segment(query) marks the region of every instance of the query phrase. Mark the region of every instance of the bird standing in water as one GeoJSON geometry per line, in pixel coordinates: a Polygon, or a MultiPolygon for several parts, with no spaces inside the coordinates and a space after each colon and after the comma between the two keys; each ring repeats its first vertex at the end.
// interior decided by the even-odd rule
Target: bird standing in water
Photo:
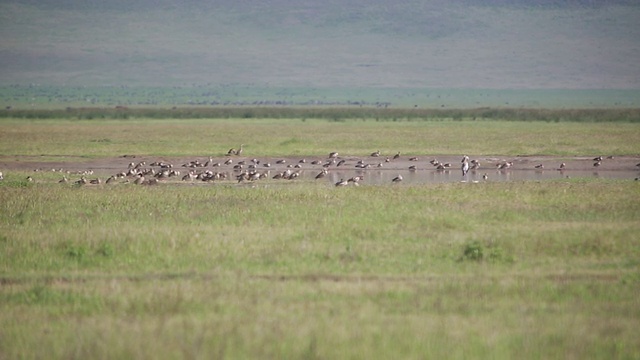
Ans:
{"type": "Polygon", "coordinates": [[[461,165],[462,174],[463,178],[467,173],[469,169],[469,157],[465,155],[462,160],[462,167],[461,165]]]}

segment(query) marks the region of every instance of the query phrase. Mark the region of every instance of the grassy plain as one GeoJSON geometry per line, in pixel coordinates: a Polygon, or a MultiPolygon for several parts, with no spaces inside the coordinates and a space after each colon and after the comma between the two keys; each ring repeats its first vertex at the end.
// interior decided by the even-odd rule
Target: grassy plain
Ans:
{"type": "Polygon", "coordinates": [[[402,112],[406,117],[370,118],[296,118],[151,119],[145,118],[119,119],[44,119],[0,118],[0,154],[39,156],[62,155],[78,157],[90,157],[117,156],[127,154],[169,156],[216,156],[225,154],[229,148],[245,144],[245,156],[258,156],[322,155],[334,151],[352,155],[365,155],[377,150],[389,155],[399,151],[406,155],[470,154],[527,155],[635,155],[640,153],[637,140],[640,136],[640,127],[637,123],[617,121],[613,123],[594,121],[589,113],[583,117],[588,121],[532,122],[461,118],[455,121],[432,114],[424,117],[411,117],[402,112]]]}
{"type": "MultiPolygon", "coordinates": [[[[620,359],[639,358],[640,289],[640,189],[637,182],[599,179],[568,179],[545,182],[461,183],[337,188],[310,182],[274,183],[267,181],[254,188],[221,183],[208,186],[76,186],[46,182],[26,183],[24,172],[7,172],[0,186],[0,358],[425,358],[620,359]]],[[[4,119],[0,121],[0,155],[115,156],[128,153],[164,156],[216,155],[245,142],[247,156],[324,154],[333,150],[361,156],[375,150],[420,154],[605,154],[638,155],[639,130],[636,124],[469,121],[347,121],[263,119],[133,120],[44,120],[4,119]]]]}

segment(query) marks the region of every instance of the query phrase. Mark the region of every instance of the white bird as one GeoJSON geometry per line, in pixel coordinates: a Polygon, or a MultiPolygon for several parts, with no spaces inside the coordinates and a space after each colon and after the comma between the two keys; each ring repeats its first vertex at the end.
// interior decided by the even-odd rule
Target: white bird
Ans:
{"type": "Polygon", "coordinates": [[[393,180],[392,178],[392,182],[397,183],[402,181],[403,179],[402,175],[398,174],[400,175],[396,176],[393,180]]]}
{"type": "Polygon", "coordinates": [[[462,164],[461,168],[462,172],[462,176],[466,176],[467,173],[469,169],[469,157],[465,155],[462,160],[462,164]]]}

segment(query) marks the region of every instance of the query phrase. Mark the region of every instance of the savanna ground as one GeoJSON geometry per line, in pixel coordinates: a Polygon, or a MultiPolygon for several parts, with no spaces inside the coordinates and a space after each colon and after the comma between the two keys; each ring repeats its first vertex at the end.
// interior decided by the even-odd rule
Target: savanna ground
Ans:
{"type": "Polygon", "coordinates": [[[251,187],[231,181],[190,187],[164,182],[155,187],[126,183],[79,186],[58,183],[61,174],[49,168],[79,169],[102,163],[114,164],[103,173],[143,158],[175,161],[224,157],[228,149],[245,143],[244,157],[268,159],[324,158],[332,150],[353,158],[367,158],[372,151],[427,159],[449,155],[457,160],[463,154],[510,159],[522,154],[534,160],[567,161],[589,167],[594,156],[615,156],[601,166],[633,168],[640,159],[640,126],[631,122],[530,122],[483,120],[402,121],[295,119],[33,119],[5,118],[0,121],[0,163],[5,177],[0,186],[0,358],[567,358],[640,358],[640,297],[640,189],[638,181],[572,177],[550,181],[372,185],[337,187],[311,180],[284,182],[266,179],[251,187]]]}

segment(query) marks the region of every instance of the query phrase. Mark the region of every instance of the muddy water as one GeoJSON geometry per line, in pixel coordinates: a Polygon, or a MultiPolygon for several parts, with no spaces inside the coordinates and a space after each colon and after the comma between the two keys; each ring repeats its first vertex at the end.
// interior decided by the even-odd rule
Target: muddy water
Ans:
{"type": "MultiPolygon", "coordinates": [[[[468,181],[466,182],[485,181],[482,174],[487,174],[487,181],[492,182],[519,181],[540,181],[567,178],[592,178],[615,179],[628,179],[632,180],[640,175],[640,171],[620,170],[590,171],[580,170],[567,170],[563,171],[553,170],[531,170],[517,169],[502,171],[493,170],[470,172],[463,178],[460,170],[441,171],[433,170],[418,170],[414,171],[404,170],[348,170],[331,171],[323,179],[315,181],[327,181],[335,184],[342,179],[348,179],[355,176],[364,176],[360,184],[376,185],[393,184],[392,180],[399,175],[403,176],[402,184],[444,183],[468,181]]],[[[300,174],[302,179],[314,179],[316,172],[306,171],[300,174]]]]}

